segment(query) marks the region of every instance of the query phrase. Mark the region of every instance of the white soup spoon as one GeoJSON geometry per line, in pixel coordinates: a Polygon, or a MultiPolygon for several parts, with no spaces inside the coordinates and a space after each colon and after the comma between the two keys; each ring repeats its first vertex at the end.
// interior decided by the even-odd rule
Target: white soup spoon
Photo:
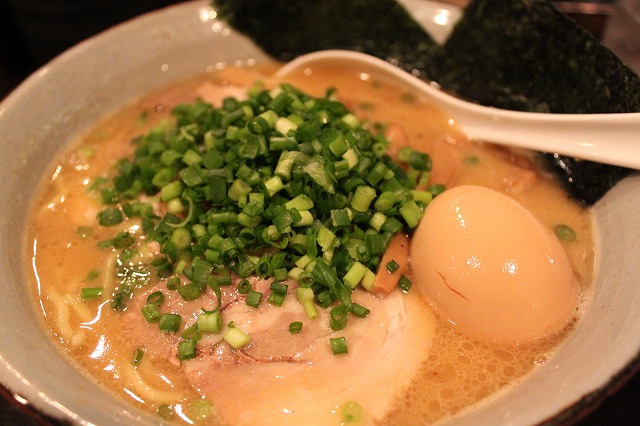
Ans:
{"type": "Polygon", "coordinates": [[[351,65],[360,71],[368,73],[379,78],[386,79],[416,92],[451,117],[468,137],[475,140],[551,153],[557,153],[574,157],[608,164],[640,169],[640,113],[584,114],[555,114],[512,111],[483,106],[457,98],[442,91],[437,84],[421,80],[385,61],[369,55],[353,51],[335,50],[324,50],[303,55],[284,65],[275,75],[281,79],[320,64],[351,65]]]}

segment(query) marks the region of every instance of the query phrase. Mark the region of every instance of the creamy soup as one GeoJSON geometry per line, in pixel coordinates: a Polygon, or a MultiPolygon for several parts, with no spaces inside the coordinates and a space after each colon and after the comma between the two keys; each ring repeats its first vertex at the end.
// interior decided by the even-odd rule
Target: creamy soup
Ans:
{"type": "MultiPolygon", "coordinates": [[[[412,264],[427,260],[413,256],[405,273],[414,285],[406,292],[394,288],[386,294],[371,293],[358,286],[351,295],[354,301],[372,311],[364,319],[351,320],[341,333],[328,328],[329,313],[318,306],[318,317],[310,320],[292,293],[279,308],[263,301],[259,308],[248,307],[232,287],[222,289],[223,314],[236,322],[233,327],[248,333],[252,342],[235,349],[217,333],[203,334],[194,359],[179,360],[176,353],[182,331],[194,324],[202,309],[215,310],[217,296],[210,294],[189,303],[167,290],[168,282],[142,267],[159,254],[157,243],[144,237],[140,218],[128,218],[114,226],[98,226],[96,216],[103,208],[99,191],[93,190],[104,178],[114,177],[118,158],[132,155],[137,146],[130,142],[168,118],[172,106],[200,98],[217,106],[228,96],[244,98],[248,87],[261,80],[268,88],[277,86],[268,68],[228,69],[177,84],[126,106],[91,129],[54,162],[30,211],[26,255],[33,291],[46,328],[70,359],[110,391],[138,407],[174,421],[243,424],[341,424],[429,424],[468,409],[514,386],[550,357],[585,309],[593,273],[594,255],[590,212],[572,201],[537,161],[536,155],[467,140],[451,120],[424,101],[358,70],[313,68],[289,81],[314,97],[323,95],[329,87],[336,88],[339,99],[373,132],[383,132],[390,142],[389,155],[395,158],[405,146],[430,154],[433,165],[427,185],[443,185],[447,188],[480,186],[498,191],[540,220],[546,229],[557,230],[563,238],[552,237],[567,260],[575,295],[569,302],[569,315],[550,332],[487,337],[472,321],[463,327],[453,307],[435,300],[412,264]],[[163,332],[140,315],[148,297],[159,290],[166,294],[161,310],[183,315],[178,333],[163,332]],[[114,247],[98,247],[124,230],[137,240],[125,266],[114,247]],[[112,309],[114,295],[126,280],[134,291],[124,310],[112,309]],[[334,355],[328,347],[327,340],[346,335],[349,353],[334,355]],[[303,322],[299,335],[288,331],[291,322],[303,322]],[[84,289],[100,289],[94,294],[81,295],[84,289]]],[[[267,295],[270,283],[250,276],[249,283],[267,295]]],[[[516,240],[530,242],[533,237],[525,230],[516,240]]],[[[184,218],[185,205],[176,207],[177,217],[184,218]]],[[[454,279],[447,275],[442,281],[449,286],[454,279]]],[[[173,208],[157,202],[155,209],[173,208]]]]}

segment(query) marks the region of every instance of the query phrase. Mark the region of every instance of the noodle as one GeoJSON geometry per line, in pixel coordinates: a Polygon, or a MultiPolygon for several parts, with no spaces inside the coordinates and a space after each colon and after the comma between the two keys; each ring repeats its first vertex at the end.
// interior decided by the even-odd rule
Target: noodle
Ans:
{"type": "Polygon", "coordinates": [[[66,341],[70,341],[73,335],[69,320],[69,308],[66,302],[60,295],[57,291],[53,289],[49,289],[47,296],[53,303],[57,312],[56,323],[58,330],[62,337],[66,341]]]}
{"type": "Polygon", "coordinates": [[[118,254],[114,251],[107,259],[105,263],[104,273],[102,277],[102,281],[103,293],[110,296],[114,290],[114,279],[116,268],[117,258],[118,254]]]}
{"type": "Polygon", "coordinates": [[[168,403],[177,401],[181,399],[181,393],[176,391],[172,392],[168,391],[163,391],[153,387],[146,382],[140,375],[138,371],[134,365],[130,363],[124,363],[122,366],[124,376],[132,385],[136,393],[144,399],[159,403],[168,403]]]}
{"type": "Polygon", "coordinates": [[[96,316],[91,312],[87,306],[81,303],[78,299],[78,297],[71,294],[65,294],[64,299],[68,305],[71,305],[79,315],[82,323],[91,322],[96,316]]]}

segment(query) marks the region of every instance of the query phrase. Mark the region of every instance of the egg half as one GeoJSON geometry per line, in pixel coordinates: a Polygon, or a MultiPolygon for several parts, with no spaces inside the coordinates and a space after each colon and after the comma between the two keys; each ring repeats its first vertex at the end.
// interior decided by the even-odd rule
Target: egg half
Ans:
{"type": "Polygon", "coordinates": [[[577,287],[568,257],[559,240],[549,227],[515,200],[495,190],[471,185],[464,185],[447,190],[434,199],[429,205],[413,236],[411,246],[411,263],[417,287],[440,314],[470,335],[477,338],[516,343],[549,335],[562,329],[573,316],[577,302],[577,287]]]}

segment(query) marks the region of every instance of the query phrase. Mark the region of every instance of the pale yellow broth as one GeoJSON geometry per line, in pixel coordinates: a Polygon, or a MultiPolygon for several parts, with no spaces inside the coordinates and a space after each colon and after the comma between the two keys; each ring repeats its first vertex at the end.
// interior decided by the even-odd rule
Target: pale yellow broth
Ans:
{"type": "MultiPolygon", "coordinates": [[[[137,348],[123,335],[118,312],[113,311],[105,299],[83,301],[79,299],[80,288],[98,285],[114,286],[104,268],[114,256],[112,251],[98,248],[96,242],[113,237],[115,229],[98,227],[94,216],[100,209],[99,200],[86,188],[97,176],[111,176],[113,163],[120,157],[133,153],[129,141],[135,136],[145,132],[167,117],[171,105],[197,98],[196,89],[207,82],[226,86],[249,85],[258,79],[271,86],[275,82],[268,76],[273,67],[262,68],[242,69],[231,68],[189,80],[143,98],[102,121],[85,134],[53,163],[36,197],[30,214],[25,258],[35,300],[46,327],[63,352],[84,371],[115,394],[144,410],[155,412],[159,408],[146,386],[163,390],[172,399],[175,421],[194,416],[193,404],[201,398],[188,384],[176,362],[145,361],[136,368],[132,367],[132,354],[137,348]],[[90,226],[94,232],[87,239],[77,236],[78,226],[90,226]],[[93,270],[101,271],[95,282],[87,282],[87,274],[93,270]]],[[[581,288],[581,303],[576,308],[576,321],[586,304],[594,270],[594,248],[590,211],[570,199],[553,178],[540,167],[534,155],[468,141],[456,128],[452,121],[423,101],[355,70],[334,69],[315,69],[290,81],[311,94],[320,95],[330,86],[338,88],[339,97],[365,121],[385,124],[393,143],[392,152],[405,144],[432,154],[434,162],[433,182],[449,186],[472,183],[494,188],[517,199],[551,227],[565,223],[577,232],[577,240],[563,243],[581,288]]],[[[444,319],[438,319],[435,340],[407,395],[397,395],[395,406],[383,424],[403,424],[432,423],[486,400],[499,391],[515,384],[548,359],[570,329],[571,324],[558,336],[518,346],[502,346],[465,337],[444,319]]],[[[419,292],[413,291],[404,297],[420,298],[419,292]]],[[[122,224],[121,230],[136,224],[132,221],[122,224]]],[[[423,309],[431,309],[425,300],[423,309]]]]}

